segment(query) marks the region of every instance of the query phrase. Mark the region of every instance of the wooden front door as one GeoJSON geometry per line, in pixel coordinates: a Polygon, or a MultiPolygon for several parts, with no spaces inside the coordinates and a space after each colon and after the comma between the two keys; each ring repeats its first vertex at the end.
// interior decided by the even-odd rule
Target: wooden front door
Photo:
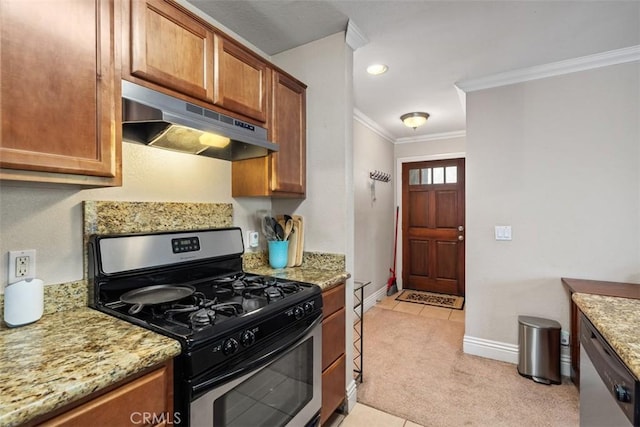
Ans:
{"type": "Polygon", "coordinates": [[[464,159],[450,159],[444,160],[404,163],[402,170],[402,196],[403,288],[465,296],[464,236],[465,218],[464,200],[465,176],[464,159]]]}

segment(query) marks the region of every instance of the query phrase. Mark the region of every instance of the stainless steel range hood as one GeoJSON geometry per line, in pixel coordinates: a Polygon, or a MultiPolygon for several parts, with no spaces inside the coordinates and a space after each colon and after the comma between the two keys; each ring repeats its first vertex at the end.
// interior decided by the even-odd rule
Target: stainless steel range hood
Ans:
{"type": "Polygon", "coordinates": [[[127,81],[122,80],[123,121],[123,139],[152,146],[183,152],[233,161],[266,156],[271,152],[278,151],[278,145],[267,140],[267,129],[201,107],[127,81]]]}

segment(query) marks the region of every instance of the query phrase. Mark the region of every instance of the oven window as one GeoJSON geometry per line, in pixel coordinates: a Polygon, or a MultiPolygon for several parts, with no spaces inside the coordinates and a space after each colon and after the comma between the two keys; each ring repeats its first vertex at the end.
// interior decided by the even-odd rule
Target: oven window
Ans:
{"type": "Polygon", "coordinates": [[[255,427],[262,426],[269,427],[284,426],[313,398],[313,339],[310,338],[279,359],[249,378],[214,401],[214,426],[245,427],[255,427]]]}

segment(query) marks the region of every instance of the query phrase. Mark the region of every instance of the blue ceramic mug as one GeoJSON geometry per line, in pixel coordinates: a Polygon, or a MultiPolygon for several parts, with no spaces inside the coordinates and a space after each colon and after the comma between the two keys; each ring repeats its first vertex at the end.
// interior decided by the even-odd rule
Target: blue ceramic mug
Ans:
{"type": "Polygon", "coordinates": [[[269,263],[272,268],[277,269],[286,267],[288,260],[288,247],[289,241],[284,241],[275,240],[273,241],[268,241],[269,263]]]}

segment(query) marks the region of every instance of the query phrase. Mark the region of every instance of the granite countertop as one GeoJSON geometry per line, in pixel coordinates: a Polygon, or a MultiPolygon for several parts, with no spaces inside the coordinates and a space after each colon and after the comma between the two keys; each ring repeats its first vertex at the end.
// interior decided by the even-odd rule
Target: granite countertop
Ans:
{"type": "Polygon", "coordinates": [[[316,268],[302,267],[295,267],[279,269],[274,269],[268,266],[255,266],[250,268],[246,268],[245,271],[255,274],[266,275],[282,278],[295,281],[305,282],[315,284],[321,287],[322,291],[326,291],[342,283],[352,276],[347,271],[333,270],[328,270],[316,268]]]}
{"type": "Polygon", "coordinates": [[[178,355],[182,351],[178,342],[89,308],[84,307],[45,315],[40,320],[32,324],[16,328],[0,327],[0,425],[5,426],[19,425],[74,401],[178,355]]]}
{"type": "Polygon", "coordinates": [[[572,298],[578,307],[594,325],[616,352],[636,378],[640,378],[640,330],[638,326],[640,322],[640,299],[625,298],[578,293],[573,293],[572,298]]]}

